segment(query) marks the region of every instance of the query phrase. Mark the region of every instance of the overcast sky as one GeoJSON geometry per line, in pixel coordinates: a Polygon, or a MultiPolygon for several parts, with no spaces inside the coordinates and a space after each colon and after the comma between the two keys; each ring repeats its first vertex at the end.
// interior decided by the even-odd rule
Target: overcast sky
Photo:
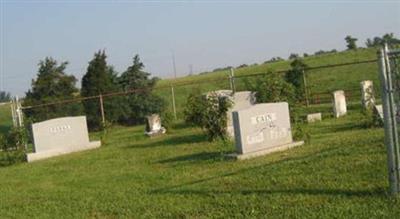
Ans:
{"type": "Polygon", "coordinates": [[[48,55],[59,61],[69,61],[66,73],[75,75],[79,80],[85,72],[87,65],[96,50],[105,49],[108,56],[108,64],[113,65],[118,72],[124,71],[131,62],[133,56],[138,53],[145,65],[145,70],[151,72],[153,76],[165,78],[173,76],[172,53],[175,54],[178,77],[189,73],[189,66],[192,65],[195,73],[229,65],[235,66],[245,63],[260,63],[274,56],[288,57],[290,53],[311,53],[321,49],[345,49],[344,37],[349,34],[359,39],[358,44],[364,46],[365,39],[391,32],[400,38],[400,1],[189,1],[185,2],[175,1],[74,1],[13,1],[1,0],[1,56],[0,89],[8,91],[14,94],[22,95],[30,88],[31,80],[37,76],[37,63],[48,55]]]}

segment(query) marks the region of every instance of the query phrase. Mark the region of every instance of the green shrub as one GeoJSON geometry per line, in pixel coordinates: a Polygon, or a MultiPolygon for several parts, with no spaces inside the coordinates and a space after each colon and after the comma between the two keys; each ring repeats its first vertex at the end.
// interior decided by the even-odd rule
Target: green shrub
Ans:
{"type": "Polygon", "coordinates": [[[8,166],[17,163],[22,162],[26,160],[25,153],[25,146],[27,142],[26,131],[24,128],[13,128],[8,132],[6,136],[0,136],[0,145],[2,150],[0,153],[0,166],[8,166]]]}
{"type": "Polygon", "coordinates": [[[212,93],[206,96],[196,91],[189,95],[186,106],[184,111],[185,121],[186,123],[199,126],[205,131],[210,142],[217,139],[227,140],[227,113],[229,109],[232,105],[232,101],[227,97],[212,93]]]}
{"type": "Polygon", "coordinates": [[[245,81],[247,89],[256,92],[256,98],[258,103],[285,102],[292,103],[295,98],[295,93],[293,85],[285,81],[283,77],[276,73],[270,72],[268,74],[262,77],[258,77],[253,81],[245,81]]]}

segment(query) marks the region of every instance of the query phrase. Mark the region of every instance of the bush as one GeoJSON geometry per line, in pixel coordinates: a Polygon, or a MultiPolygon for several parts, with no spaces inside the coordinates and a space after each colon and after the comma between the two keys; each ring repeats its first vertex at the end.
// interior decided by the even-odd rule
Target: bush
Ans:
{"type": "Polygon", "coordinates": [[[0,166],[8,166],[17,163],[25,161],[26,157],[25,156],[25,146],[27,142],[26,131],[24,128],[14,128],[8,132],[6,136],[0,136],[0,147],[4,151],[0,152],[0,166]]]}
{"type": "Polygon", "coordinates": [[[294,88],[291,84],[286,82],[281,76],[275,73],[269,72],[267,75],[261,78],[257,78],[254,82],[246,81],[246,85],[248,89],[256,93],[256,98],[258,103],[282,102],[284,101],[290,103],[292,103],[295,97],[294,92],[294,88]]]}
{"type": "Polygon", "coordinates": [[[206,133],[208,137],[209,141],[213,141],[219,138],[219,139],[226,140],[227,138],[227,113],[229,109],[232,105],[232,102],[229,97],[219,95],[215,93],[212,93],[207,96],[201,94],[197,91],[189,95],[186,107],[184,111],[185,119],[187,123],[196,125],[202,128],[206,133]]]}

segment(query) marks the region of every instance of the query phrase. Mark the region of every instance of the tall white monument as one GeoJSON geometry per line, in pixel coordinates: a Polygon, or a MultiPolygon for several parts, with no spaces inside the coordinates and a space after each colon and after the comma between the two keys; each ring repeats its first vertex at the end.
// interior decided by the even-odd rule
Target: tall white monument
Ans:
{"type": "Polygon", "coordinates": [[[333,93],[333,111],[335,118],[338,118],[347,114],[347,108],[345,94],[343,90],[339,90],[334,92],[333,93]]]}

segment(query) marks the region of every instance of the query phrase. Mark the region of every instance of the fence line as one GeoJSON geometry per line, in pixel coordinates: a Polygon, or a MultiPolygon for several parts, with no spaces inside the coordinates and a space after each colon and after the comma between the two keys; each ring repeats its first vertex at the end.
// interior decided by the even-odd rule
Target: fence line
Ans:
{"type": "MultiPolygon", "coordinates": [[[[170,90],[172,99],[172,109],[174,114],[174,118],[177,119],[177,112],[174,87],[176,88],[193,85],[214,84],[217,89],[221,89],[219,82],[225,82],[230,85],[231,90],[236,90],[235,79],[247,78],[266,75],[272,73],[276,73],[280,74],[288,71],[291,69],[279,70],[270,72],[246,74],[235,76],[232,68],[229,74],[222,76],[203,80],[170,82],[157,86],[152,89],[144,88],[132,89],[116,92],[100,93],[96,95],[85,97],[78,97],[67,99],[57,100],[57,101],[28,106],[19,106],[20,113],[22,114],[23,110],[32,109],[42,107],[46,107],[71,103],[76,103],[89,100],[98,100],[103,124],[106,121],[105,116],[103,102],[104,104],[103,98],[110,98],[118,96],[124,96],[135,93],[139,93],[151,91],[158,91],[164,89],[170,90]]],[[[305,85],[306,97],[300,102],[308,107],[311,104],[319,104],[331,102],[331,91],[320,93],[312,93],[310,84],[307,81],[307,77],[303,77],[303,81],[305,85]]],[[[329,68],[377,62],[377,58],[372,60],[366,60],[354,62],[343,63],[310,67],[304,69],[306,74],[310,70],[329,68]]],[[[359,90],[359,88],[345,90],[346,97],[350,98],[355,90],[359,90]]]]}

